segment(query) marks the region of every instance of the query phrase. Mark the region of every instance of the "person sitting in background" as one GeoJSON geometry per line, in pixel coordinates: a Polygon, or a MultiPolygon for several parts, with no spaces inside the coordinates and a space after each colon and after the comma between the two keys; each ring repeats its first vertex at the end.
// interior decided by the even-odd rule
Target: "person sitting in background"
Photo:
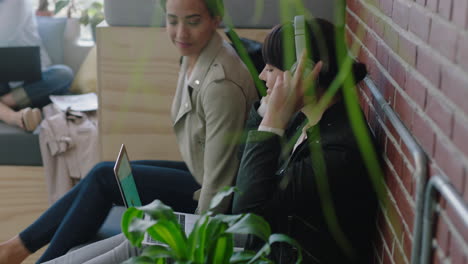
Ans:
{"type": "Polygon", "coordinates": [[[28,131],[34,130],[42,119],[40,110],[38,109],[50,103],[49,95],[57,95],[66,94],[73,79],[73,75],[72,71],[68,66],[62,65],[51,65],[50,59],[42,44],[38,33],[36,20],[32,8],[31,0],[0,0],[0,48],[5,47],[39,46],[41,55],[42,80],[36,82],[16,83],[0,83],[0,120],[28,131]]]}
{"type": "MultiPolygon", "coordinates": [[[[265,218],[271,224],[273,233],[285,233],[298,241],[304,251],[304,263],[370,263],[372,234],[375,226],[376,197],[354,134],[351,128],[349,116],[343,101],[343,94],[341,88],[324,109],[317,108],[317,103],[327,91],[340,70],[337,60],[334,25],[325,20],[316,18],[310,21],[306,27],[310,42],[310,54],[308,58],[316,65],[314,70],[317,77],[313,94],[303,88],[308,81],[302,81],[300,66],[293,78],[287,70],[292,66],[286,64],[283,54],[288,46],[284,44],[284,39],[293,39],[294,28],[292,23],[276,26],[267,36],[262,49],[266,65],[259,77],[266,82],[268,95],[251,110],[246,127],[248,131],[236,184],[240,191],[234,198],[233,213],[255,213],[265,218]],[[332,209],[335,213],[336,224],[327,215],[332,209]],[[284,142],[292,143],[289,149],[284,142]]],[[[294,263],[296,252],[291,248],[281,244],[272,250],[273,258],[280,263],[294,263]]],[[[367,73],[364,65],[355,61],[351,72],[356,83],[362,80],[367,73]]],[[[246,247],[257,251],[264,243],[252,237],[246,247]]],[[[287,54],[292,56],[296,55],[294,45],[290,45],[291,49],[287,54]]]]}

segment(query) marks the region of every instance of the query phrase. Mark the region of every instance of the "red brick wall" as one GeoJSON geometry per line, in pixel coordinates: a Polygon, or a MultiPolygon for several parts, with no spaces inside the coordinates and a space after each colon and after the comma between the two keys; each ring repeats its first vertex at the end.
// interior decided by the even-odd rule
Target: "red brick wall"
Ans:
{"type": "MultiPolygon", "coordinates": [[[[367,64],[370,77],[424,150],[428,157],[428,176],[439,175],[448,178],[464,200],[468,202],[468,0],[347,0],[347,38],[350,45],[357,44],[358,48],[355,53],[361,61],[367,64]]],[[[371,126],[385,150],[384,158],[388,205],[387,210],[381,210],[378,224],[378,237],[375,243],[376,263],[410,263],[415,213],[415,202],[416,180],[414,176],[414,162],[393,128],[376,111],[371,94],[365,85],[360,85],[361,105],[371,126]]],[[[468,263],[468,232],[445,201],[440,201],[434,231],[435,235],[432,259],[434,263],[468,263]]]]}

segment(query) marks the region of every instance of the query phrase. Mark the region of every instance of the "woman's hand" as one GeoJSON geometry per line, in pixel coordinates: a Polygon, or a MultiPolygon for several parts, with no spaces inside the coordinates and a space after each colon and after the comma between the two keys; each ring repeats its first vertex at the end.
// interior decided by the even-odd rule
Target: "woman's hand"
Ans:
{"type": "Polygon", "coordinates": [[[268,105],[266,113],[262,121],[261,125],[274,128],[285,129],[286,126],[293,114],[299,110],[304,106],[304,94],[306,87],[309,87],[316,78],[321,69],[322,65],[321,61],[317,63],[312,71],[307,75],[305,79],[303,78],[305,62],[306,57],[304,52],[300,58],[298,67],[295,73],[292,77],[289,71],[287,71],[277,77],[273,90],[268,100],[268,105]]]}
{"type": "Polygon", "coordinates": [[[268,105],[268,103],[269,95],[267,94],[266,96],[262,97],[259,108],[257,109],[257,113],[262,117],[264,117],[265,116],[268,105]]]}

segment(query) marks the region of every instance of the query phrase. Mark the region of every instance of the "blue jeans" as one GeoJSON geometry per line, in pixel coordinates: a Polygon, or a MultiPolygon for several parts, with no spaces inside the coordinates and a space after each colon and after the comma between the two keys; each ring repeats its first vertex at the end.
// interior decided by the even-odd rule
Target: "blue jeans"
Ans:
{"type": "Polygon", "coordinates": [[[10,89],[8,83],[0,83],[0,96],[12,92],[14,98],[18,105],[18,108],[24,108],[28,106],[36,107],[40,108],[50,103],[49,95],[62,95],[68,93],[69,88],[73,80],[73,72],[67,65],[53,65],[42,72],[42,80],[35,82],[25,82],[22,87],[14,89],[10,89]]]}
{"type": "MultiPolygon", "coordinates": [[[[49,246],[37,263],[41,263],[62,256],[72,248],[88,241],[93,238],[104,221],[113,204],[124,205],[117,185],[113,170],[114,162],[103,162],[98,164],[90,171],[88,175],[52,206],[31,225],[18,235],[30,252],[34,252],[50,242],[49,246]]],[[[157,198],[172,207],[175,211],[193,213],[197,206],[197,202],[193,200],[193,193],[201,187],[194,179],[183,162],[165,161],[133,161],[131,166],[137,188],[139,192],[142,203],[147,205],[157,198]]]]}

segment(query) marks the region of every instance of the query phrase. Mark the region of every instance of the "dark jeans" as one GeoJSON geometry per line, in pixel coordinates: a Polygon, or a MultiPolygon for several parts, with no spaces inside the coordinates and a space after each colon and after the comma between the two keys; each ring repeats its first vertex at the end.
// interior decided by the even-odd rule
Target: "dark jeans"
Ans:
{"type": "MultiPolygon", "coordinates": [[[[121,205],[123,204],[120,192],[117,185],[113,170],[114,162],[103,162],[96,165],[84,179],[53,205],[31,225],[19,235],[24,244],[29,251],[34,252],[50,242],[49,246],[37,263],[41,263],[64,255],[68,250],[93,238],[105,219],[113,204],[121,205]]],[[[193,213],[197,206],[197,202],[193,200],[193,193],[201,187],[194,179],[183,162],[163,161],[131,161],[134,178],[143,204],[148,204],[157,198],[172,207],[175,211],[193,213]]]]}
{"type": "MultiPolygon", "coordinates": [[[[24,83],[20,89],[25,90],[19,94],[19,98],[14,99],[19,99],[17,103],[19,108],[23,108],[29,106],[41,108],[50,103],[49,95],[62,95],[68,93],[69,88],[73,80],[73,72],[67,65],[52,65],[42,72],[42,80],[35,82],[30,82],[24,83]]],[[[0,83],[0,96],[8,93],[12,91],[7,83],[0,83]]]]}

